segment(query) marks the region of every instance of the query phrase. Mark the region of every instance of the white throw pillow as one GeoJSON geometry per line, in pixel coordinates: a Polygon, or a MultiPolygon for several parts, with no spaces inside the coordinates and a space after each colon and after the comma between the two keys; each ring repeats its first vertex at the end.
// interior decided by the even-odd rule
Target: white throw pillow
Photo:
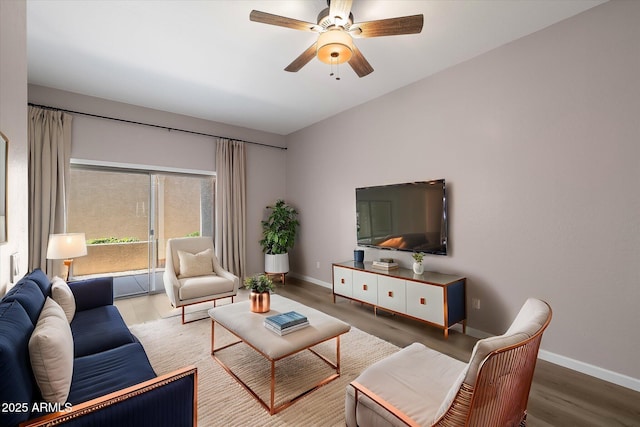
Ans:
{"type": "Polygon", "coordinates": [[[73,340],[70,327],[63,309],[52,299],[48,297],[41,312],[34,330],[29,341],[29,351],[33,373],[43,398],[46,402],[66,403],[70,388],[73,370],[73,340]]]}
{"type": "Polygon", "coordinates": [[[52,281],[52,297],[55,302],[58,303],[63,310],[69,323],[73,320],[76,310],[76,305],[74,295],[66,282],[62,278],[55,276],[52,281]]]}
{"type": "Polygon", "coordinates": [[[213,264],[212,260],[213,254],[213,250],[210,248],[196,254],[191,253],[179,250],[177,251],[180,265],[179,272],[180,270],[179,278],[193,277],[213,274],[213,264]]]}

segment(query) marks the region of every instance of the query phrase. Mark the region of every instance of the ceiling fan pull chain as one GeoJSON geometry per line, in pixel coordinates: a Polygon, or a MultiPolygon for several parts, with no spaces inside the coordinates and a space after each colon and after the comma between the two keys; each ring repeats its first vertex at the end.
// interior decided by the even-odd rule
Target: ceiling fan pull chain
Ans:
{"type": "Polygon", "coordinates": [[[332,53],[330,57],[330,77],[332,77],[336,74],[336,80],[340,80],[340,76],[339,71],[340,62],[338,59],[338,54],[336,53],[332,53]],[[335,62],[335,66],[336,70],[334,74],[334,60],[335,62]]]}

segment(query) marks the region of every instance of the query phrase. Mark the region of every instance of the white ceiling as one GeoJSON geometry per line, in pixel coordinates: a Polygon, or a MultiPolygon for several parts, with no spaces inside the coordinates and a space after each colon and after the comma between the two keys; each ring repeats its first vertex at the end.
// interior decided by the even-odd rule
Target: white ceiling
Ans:
{"type": "Polygon", "coordinates": [[[368,76],[359,79],[347,64],[340,67],[340,82],[329,77],[329,66],[314,59],[297,73],[284,72],[284,68],[315,41],[317,34],[251,22],[248,16],[253,9],[316,23],[317,14],[326,6],[326,0],[286,1],[213,0],[205,1],[27,0],[28,83],[285,135],[430,75],[600,4],[606,0],[354,0],[352,10],[356,22],[423,13],[425,23],[421,34],[354,40],[375,71],[368,76]]]}

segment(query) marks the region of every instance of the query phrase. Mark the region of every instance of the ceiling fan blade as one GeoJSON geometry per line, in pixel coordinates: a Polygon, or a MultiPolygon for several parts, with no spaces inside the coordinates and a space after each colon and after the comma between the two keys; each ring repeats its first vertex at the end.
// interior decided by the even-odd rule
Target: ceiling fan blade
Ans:
{"type": "Polygon", "coordinates": [[[298,71],[315,57],[317,48],[317,41],[307,49],[300,55],[290,64],[285,68],[285,71],[292,72],[296,72],[298,71]]]}
{"type": "Polygon", "coordinates": [[[250,21],[289,28],[304,31],[318,32],[322,29],[316,24],[298,20],[255,10],[252,10],[250,14],[250,21]]]}
{"type": "Polygon", "coordinates": [[[329,16],[332,18],[339,17],[345,22],[347,21],[351,12],[352,0],[330,0],[329,7],[329,16]]]}
{"type": "Polygon", "coordinates": [[[357,23],[352,26],[353,30],[349,30],[354,36],[364,38],[408,34],[413,34],[420,33],[423,27],[424,18],[422,14],[416,15],[408,16],[371,21],[357,23]]]}
{"type": "Polygon", "coordinates": [[[354,44],[352,56],[348,63],[360,78],[365,76],[375,71],[356,46],[354,44]]]}

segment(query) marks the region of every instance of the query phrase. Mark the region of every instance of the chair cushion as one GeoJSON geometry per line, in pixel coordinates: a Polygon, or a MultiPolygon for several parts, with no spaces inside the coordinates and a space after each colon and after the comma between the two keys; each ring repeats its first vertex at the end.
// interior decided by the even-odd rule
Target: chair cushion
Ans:
{"type": "MultiPolygon", "coordinates": [[[[35,386],[29,361],[29,338],[32,333],[34,326],[23,306],[18,301],[1,301],[0,306],[0,402],[31,402],[35,393],[35,386]]],[[[7,426],[17,425],[29,418],[29,412],[13,411],[0,411],[0,426],[7,426]]]]}
{"type": "MultiPolygon", "coordinates": [[[[441,404],[445,398],[449,390],[466,367],[466,364],[429,348],[419,343],[414,343],[400,351],[370,366],[355,380],[409,416],[420,425],[431,425],[441,404]]],[[[379,424],[380,418],[386,420],[391,424],[403,425],[384,409],[366,397],[359,394],[356,417],[358,425],[389,425],[379,424]]],[[[353,387],[347,385],[347,416],[354,411],[355,404],[353,387]]]]}
{"type": "Polygon", "coordinates": [[[52,299],[48,297],[45,303],[37,323],[29,341],[29,354],[34,375],[44,401],[50,402],[65,403],[69,393],[74,364],[73,357],[73,340],[66,316],[62,308],[52,299]]]}
{"type": "Polygon", "coordinates": [[[492,352],[501,348],[514,345],[528,338],[526,334],[515,334],[513,335],[501,335],[487,338],[477,341],[473,349],[469,362],[468,370],[464,382],[472,386],[475,386],[477,374],[484,359],[492,352]]]}
{"type": "Polygon", "coordinates": [[[525,333],[529,337],[533,336],[546,322],[550,313],[550,307],[544,302],[534,298],[529,298],[521,308],[518,314],[505,334],[506,335],[511,335],[517,333],[525,333]]]}
{"type": "Polygon", "coordinates": [[[446,395],[434,417],[433,423],[435,424],[438,419],[447,412],[449,408],[455,399],[466,376],[468,369],[468,364],[464,370],[460,373],[454,382],[449,389],[446,395]]]}
{"type": "Polygon", "coordinates": [[[128,344],[99,353],[76,358],[71,389],[69,393],[68,401],[73,404],[77,404],[136,384],[153,378],[156,376],[140,343],[136,342],[128,344]]]}
{"type": "Polygon", "coordinates": [[[71,329],[74,341],[74,356],[79,357],[100,352],[126,344],[133,343],[137,341],[126,325],[116,306],[108,305],[110,306],[102,306],[87,310],[77,312],[71,324],[71,329]]]}
{"type": "Polygon", "coordinates": [[[195,254],[180,250],[177,251],[180,265],[179,272],[179,278],[195,277],[213,274],[213,264],[212,260],[213,254],[213,249],[207,249],[203,251],[195,254]]]}
{"type": "Polygon", "coordinates": [[[474,386],[480,365],[489,354],[494,351],[505,347],[515,345],[529,338],[542,328],[550,314],[550,307],[544,302],[534,298],[529,298],[522,307],[511,325],[506,332],[502,335],[479,340],[474,347],[469,363],[468,371],[464,381],[467,384],[474,386]]]}
{"type": "Polygon", "coordinates": [[[52,281],[52,285],[51,289],[52,297],[63,309],[69,323],[71,323],[76,311],[76,305],[74,296],[71,290],[65,281],[62,278],[55,276],[52,281]]]}
{"type": "Polygon", "coordinates": [[[13,288],[9,290],[3,299],[5,302],[17,301],[26,311],[34,326],[37,322],[41,311],[45,302],[45,297],[42,293],[40,287],[33,281],[29,279],[21,279],[13,288]]]}
{"type": "Polygon", "coordinates": [[[180,288],[179,293],[180,300],[186,300],[211,296],[228,292],[232,292],[234,289],[234,282],[223,277],[212,274],[211,275],[194,277],[179,279],[180,288]]]}

